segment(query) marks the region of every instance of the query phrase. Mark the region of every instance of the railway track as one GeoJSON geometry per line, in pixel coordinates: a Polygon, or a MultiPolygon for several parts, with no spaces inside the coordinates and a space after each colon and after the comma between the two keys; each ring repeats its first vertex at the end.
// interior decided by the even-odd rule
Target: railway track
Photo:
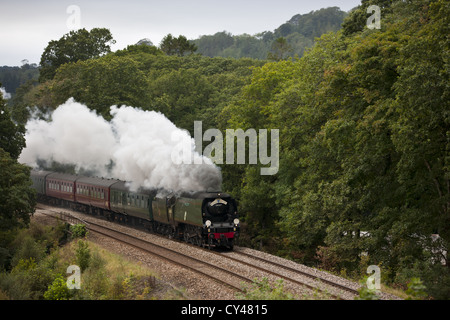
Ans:
{"type": "Polygon", "coordinates": [[[202,248],[181,242],[182,243],[193,247],[198,250],[202,250],[210,254],[219,256],[223,260],[229,260],[233,262],[237,265],[244,265],[249,268],[257,270],[266,275],[271,275],[277,279],[282,279],[295,285],[309,289],[311,294],[317,294],[322,298],[329,299],[343,300],[354,299],[359,293],[356,289],[332,281],[311,273],[292,268],[288,266],[248,253],[243,252],[241,248],[235,246],[232,252],[223,253],[202,248]],[[280,269],[286,270],[288,272],[280,272],[280,269]],[[264,263],[256,263],[256,261],[264,263]]]}
{"type": "Polygon", "coordinates": [[[307,287],[313,290],[317,290],[324,294],[336,299],[349,299],[348,298],[349,294],[351,299],[359,295],[357,289],[338,283],[312,273],[300,270],[256,255],[244,252],[241,248],[235,247],[235,251],[224,254],[220,254],[228,258],[241,263],[245,263],[251,266],[255,266],[255,261],[263,262],[257,268],[290,282],[307,287]],[[280,270],[281,269],[287,271],[284,273],[271,271],[276,269],[280,270]],[[307,281],[306,279],[309,279],[313,281],[307,281]]]}
{"type": "MultiPolygon", "coordinates": [[[[252,280],[240,275],[234,273],[221,267],[179,252],[139,238],[134,236],[105,226],[90,221],[85,225],[89,231],[97,233],[138,249],[157,257],[163,260],[200,274],[204,277],[219,283],[237,291],[242,292],[240,285],[243,282],[251,282],[252,280]]],[[[43,214],[52,217],[64,220],[73,219],[72,215],[62,215],[55,211],[56,215],[41,213],[43,214]]]]}
{"type": "MultiPolygon", "coordinates": [[[[251,269],[256,271],[251,274],[259,273],[264,276],[269,276],[273,279],[283,279],[286,289],[292,288],[296,286],[306,288],[310,296],[315,295],[323,299],[353,300],[358,294],[357,288],[344,285],[325,278],[316,273],[300,270],[278,262],[264,258],[259,255],[244,252],[246,248],[235,247],[234,251],[224,253],[206,249],[173,240],[174,245],[162,246],[134,236],[93,222],[89,218],[89,222],[85,223],[90,230],[142,250],[159,258],[200,274],[204,277],[224,285],[236,291],[243,292],[242,283],[252,283],[255,277],[248,276],[249,272],[241,271],[251,269]],[[180,244],[192,247],[190,255],[180,252],[180,244]],[[195,250],[199,250],[211,258],[195,259],[195,250]],[[206,261],[220,261],[213,264],[206,261]]],[[[50,208],[44,208],[57,213],[62,209],[54,210],[50,208]]],[[[87,214],[87,217],[95,218],[87,214]]]]}

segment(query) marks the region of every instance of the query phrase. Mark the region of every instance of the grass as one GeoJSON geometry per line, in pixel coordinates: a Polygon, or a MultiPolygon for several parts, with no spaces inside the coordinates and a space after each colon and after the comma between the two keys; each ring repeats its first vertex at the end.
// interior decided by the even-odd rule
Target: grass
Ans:
{"type": "Polygon", "coordinates": [[[80,265],[82,261],[86,266],[81,273],[81,289],[73,291],[70,298],[75,299],[102,300],[113,300],[170,299],[184,299],[186,298],[183,290],[174,289],[170,286],[163,283],[154,272],[141,263],[129,260],[121,256],[104,249],[92,242],[84,240],[73,241],[58,250],[58,260],[60,265],[80,265]],[[84,250],[84,255],[76,254],[84,250]]]}

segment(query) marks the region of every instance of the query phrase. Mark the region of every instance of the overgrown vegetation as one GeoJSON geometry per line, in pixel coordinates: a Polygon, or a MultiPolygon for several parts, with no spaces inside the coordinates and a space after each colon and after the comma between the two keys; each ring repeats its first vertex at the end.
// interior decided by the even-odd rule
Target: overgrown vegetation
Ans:
{"type": "Polygon", "coordinates": [[[254,279],[253,283],[249,285],[243,285],[243,293],[239,293],[236,295],[238,299],[253,300],[294,300],[295,298],[291,293],[287,292],[284,288],[283,280],[279,280],[275,285],[271,285],[268,278],[265,277],[261,279],[254,279]]]}
{"type": "Polygon", "coordinates": [[[221,128],[276,128],[280,130],[280,168],[277,176],[261,176],[255,166],[223,166],[224,189],[239,197],[241,212],[245,212],[245,220],[248,224],[245,243],[292,258],[309,265],[330,269],[335,273],[356,278],[364,276],[364,265],[380,265],[383,283],[405,288],[411,278],[421,278],[428,294],[439,299],[449,299],[450,276],[448,259],[450,209],[449,170],[450,151],[448,71],[448,31],[450,12],[446,1],[364,1],[360,11],[364,12],[368,5],[379,3],[384,9],[381,30],[351,29],[357,21],[348,20],[343,31],[323,35],[312,49],[300,59],[270,63],[254,69],[251,82],[220,114],[227,120],[221,128]]]}
{"type": "Polygon", "coordinates": [[[70,227],[71,237],[74,238],[82,238],[86,236],[88,232],[85,224],[77,224],[75,225],[71,225],[70,227]]]}
{"type": "Polygon", "coordinates": [[[344,19],[347,13],[336,7],[325,8],[302,15],[300,14],[295,15],[288,21],[272,31],[264,31],[254,35],[245,34],[237,35],[233,35],[225,31],[217,33],[213,35],[205,35],[192,41],[198,48],[197,52],[210,57],[251,58],[263,60],[276,57],[275,60],[279,57],[278,52],[280,42],[286,43],[283,58],[292,57],[301,57],[306,49],[311,47],[314,43],[316,37],[320,37],[322,34],[339,30],[344,19]]]}
{"type": "Polygon", "coordinates": [[[184,294],[180,291],[170,288],[161,288],[155,275],[147,268],[139,264],[128,261],[99,247],[83,238],[74,239],[66,243],[66,225],[48,226],[32,222],[28,229],[15,230],[3,235],[2,242],[2,247],[8,251],[8,255],[2,261],[0,276],[0,299],[26,300],[31,299],[61,300],[72,299],[81,300],[120,299],[134,300],[139,299],[185,299],[184,294]],[[68,289],[67,282],[70,275],[66,273],[68,267],[74,265],[79,266],[81,270],[80,289],[68,289]]]}

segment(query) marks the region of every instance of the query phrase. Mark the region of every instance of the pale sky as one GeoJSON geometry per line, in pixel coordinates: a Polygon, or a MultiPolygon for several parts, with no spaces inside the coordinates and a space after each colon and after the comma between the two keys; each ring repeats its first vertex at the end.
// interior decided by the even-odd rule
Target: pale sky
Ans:
{"type": "Polygon", "coordinates": [[[133,44],[144,38],[148,38],[157,46],[162,38],[169,33],[175,36],[183,35],[190,39],[196,39],[203,35],[211,35],[217,32],[226,31],[236,35],[247,33],[252,35],[265,31],[272,31],[296,14],[303,14],[322,8],[337,6],[346,12],[360,4],[361,0],[269,0],[164,0],[160,1],[154,0],[94,0],[0,0],[0,65],[20,66],[23,59],[39,64],[41,55],[50,40],[57,40],[72,29],[85,28],[89,30],[98,27],[109,29],[117,43],[111,47],[113,51],[124,48],[128,45],[133,44]]]}

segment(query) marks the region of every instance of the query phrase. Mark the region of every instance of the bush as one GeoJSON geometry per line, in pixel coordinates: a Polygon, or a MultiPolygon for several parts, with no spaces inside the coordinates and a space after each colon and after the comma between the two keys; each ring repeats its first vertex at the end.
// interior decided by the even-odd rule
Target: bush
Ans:
{"type": "Polygon", "coordinates": [[[91,258],[91,254],[88,243],[84,241],[80,240],[77,242],[78,246],[76,249],[76,263],[80,268],[82,272],[86,270],[89,266],[91,258]]]}
{"type": "Polygon", "coordinates": [[[355,300],[378,300],[380,299],[378,295],[376,294],[376,290],[370,289],[366,286],[368,277],[364,277],[364,279],[359,283],[362,285],[360,289],[358,289],[359,296],[355,297],[355,300]]]}
{"type": "Polygon", "coordinates": [[[73,239],[78,238],[84,238],[87,234],[87,229],[85,225],[83,224],[77,224],[75,225],[71,225],[70,227],[70,231],[73,239]]]}
{"type": "Polygon", "coordinates": [[[66,281],[63,277],[62,275],[58,275],[58,276],[48,288],[48,289],[44,294],[44,299],[49,300],[68,300],[71,296],[70,290],[68,289],[66,281]]]}
{"type": "Polygon", "coordinates": [[[284,290],[283,280],[279,280],[273,288],[269,283],[268,278],[265,277],[261,280],[255,279],[252,284],[248,287],[244,287],[243,290],[244,291],[243,295],[239,294],[237,296],[238,299],[255,300],[295,300],[294,296],[284,290]]]}
{"type": "Polygon", "coordinates": [[[425,291],[427,287],[423,285],[422,281],[418,278],[412,278],[410,282],[409,284],[408,282],[408,288],[405,292],[410,296],[406,299],[409,300],[420,300],[424,299],[427,295],[425,291]]]}

